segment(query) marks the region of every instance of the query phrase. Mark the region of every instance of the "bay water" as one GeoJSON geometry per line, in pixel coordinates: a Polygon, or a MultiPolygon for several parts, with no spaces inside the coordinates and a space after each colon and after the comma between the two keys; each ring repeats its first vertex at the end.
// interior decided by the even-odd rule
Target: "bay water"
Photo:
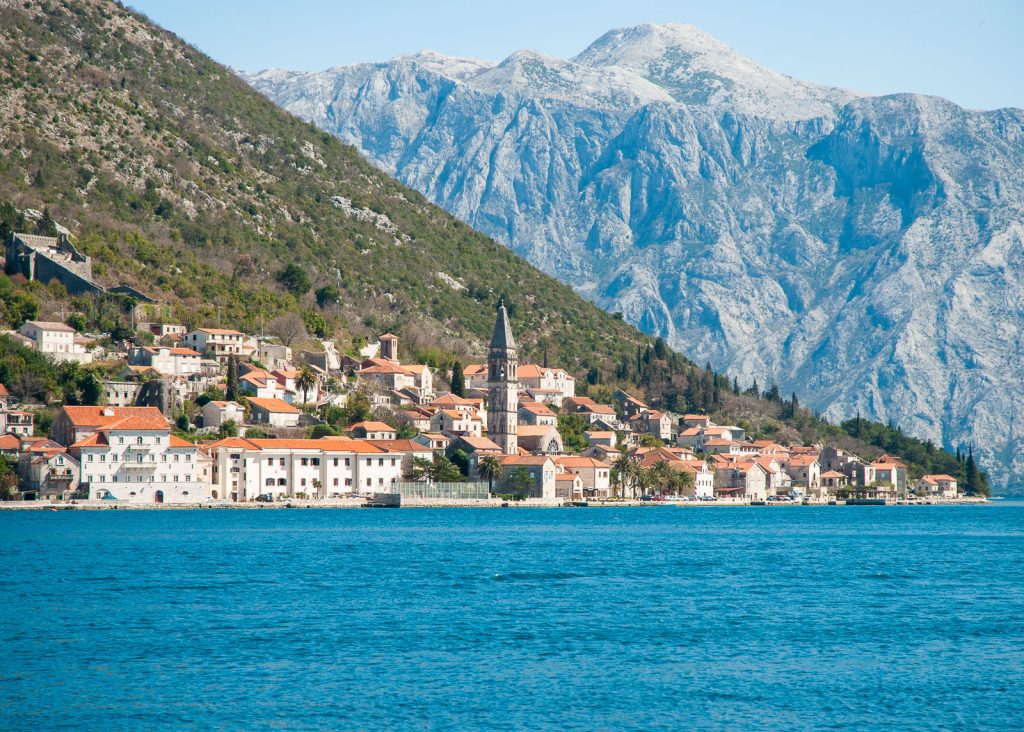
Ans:
{"type": "Polygon", "coordinates": [[[1024,723],[1024,505],[957,507],[652,507],[561,509],[0,511],[0,611],[0,728],[5,729],[654,729],[1020,729],[1024,723]]]}

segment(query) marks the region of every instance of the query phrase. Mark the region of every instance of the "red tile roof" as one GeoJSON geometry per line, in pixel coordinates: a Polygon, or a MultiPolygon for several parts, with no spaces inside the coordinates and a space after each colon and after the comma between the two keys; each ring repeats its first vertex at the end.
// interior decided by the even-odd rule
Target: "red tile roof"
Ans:
{"type": "Polygon", "coordinates": [[[273,398],[260,398],[250,397],[248,400],[251,405],[264,411],[274,413],[299,414],[300,410],[292,405],[282,400],[273,398]]]}

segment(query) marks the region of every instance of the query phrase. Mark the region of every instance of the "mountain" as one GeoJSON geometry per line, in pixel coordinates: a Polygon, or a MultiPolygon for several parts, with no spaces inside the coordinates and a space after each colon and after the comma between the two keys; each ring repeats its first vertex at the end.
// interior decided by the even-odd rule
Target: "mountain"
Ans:
{"type": "Polygon", "coordinates": [[[1000,486],[1019,485],[1024,462],[1024,424],[1015,417],[1024,409],[1024,303],[1018,295],[1024,272],[1024,111],[971,111],[939,98],[908,94],[874,97],[805,82],[767,70],[691,25],[646,25],[609,32],[570,61],[519,51],[498,64],[423,53],[314,73],[267,71],[246,77],[252,85],[285,108],[357,147],[367,159],[473,226],[503,242],[586,297],[716,369],[799,393],[802,402],[835,419],[862,413],[951,448],[972,444],[1000,486]]]}

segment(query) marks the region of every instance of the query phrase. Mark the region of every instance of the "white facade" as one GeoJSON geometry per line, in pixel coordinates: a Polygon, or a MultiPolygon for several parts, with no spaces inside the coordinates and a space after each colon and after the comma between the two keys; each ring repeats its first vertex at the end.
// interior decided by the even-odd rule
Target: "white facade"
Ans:
{"type": "Polygon", "coordinates": [[[230,421],[234,421],[236,425],[242,425],[244,422],[244,408],[236,402],[230,401],[221,401],[213,400],[204,405],[202,410],[203,418],[203,426],[219,429],[224,422],[230,421]]]}
{"type": "Polygon", "coordinates": [[[150,367],[165,375],[176,376],[188,376],[199,373],[201,368],[201,354],[192,348],[176,347],[149,346],[133,349],[130,355],[130,364],[150,367]]]}
{"type": "Polygon", "coordinates": [[[182,346],[225,362],[232,355],[240,356],[254,352],[254,347],[248,343],[245,335],[239,331],[224,329],[201,328],[186,333],[182,341],[182,346]]]}
{"type": "Polygon", "coordinates": [[[18,332],[30,341],[33,349],[48,356],[55,361],[61,362],[70,361],[81,363],[91,363],[92,355],[78,339],[78,334],[74,329],[61,323],[38,321],[26,321],[21,327],[18,332]]]}
{"type": "Polygon", "coordinates": [[[240,502],[250,501],[261,495],[293,497],[303,493],[310,498],[324,498],[351,493],[366,495],[390,490],[393,482],[401,478],[403,455],[386,451],[360,441],[341,438],[326,438],[319,440],[285,440],[228,438],[209,447],[212,460],[212,487],[220,497],[240,502]]]}
{"type": "Polygon", "coordinates": [[[197,446],[175,437],[167,430],[105,429],[71,446],[68,451],[78,459],[81,469],[81,485],[88,490],[89,500],[113,499],[137,503],[192,503],[205,501],[209,496],[209,485],[202,481],[197,468],[197,446]]]}

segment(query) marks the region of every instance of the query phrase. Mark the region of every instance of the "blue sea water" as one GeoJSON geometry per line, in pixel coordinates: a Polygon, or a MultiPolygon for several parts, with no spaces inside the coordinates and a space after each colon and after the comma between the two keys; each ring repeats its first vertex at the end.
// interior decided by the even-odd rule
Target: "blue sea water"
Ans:
{"type": "Polygon", "coordinates": [[[539,509],[0,512],[0,611],[0,729],[175,729],[203,728],[274,729],[1011,729],[1024,725],[1024,505],[976,507],[847,507],[539,509]]]}

